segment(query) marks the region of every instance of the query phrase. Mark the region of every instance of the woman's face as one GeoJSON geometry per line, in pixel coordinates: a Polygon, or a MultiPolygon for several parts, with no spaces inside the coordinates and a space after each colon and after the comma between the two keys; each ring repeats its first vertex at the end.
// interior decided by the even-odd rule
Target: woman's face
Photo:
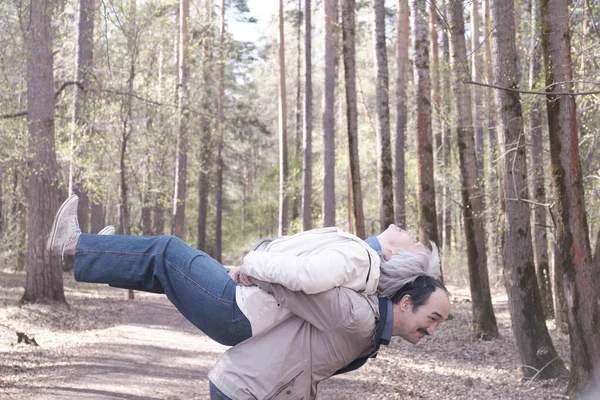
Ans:
{"type": "Polygon", "coordinates": [[[386,261],[390,259],[392,255],[401,249],[406,251],[417,252],[421,252],[425,250],[424,245],[418,241],[410,231],[402,229],[392,223],[379,237],[380,243],[382,247],[382,256],[386,261]]]}

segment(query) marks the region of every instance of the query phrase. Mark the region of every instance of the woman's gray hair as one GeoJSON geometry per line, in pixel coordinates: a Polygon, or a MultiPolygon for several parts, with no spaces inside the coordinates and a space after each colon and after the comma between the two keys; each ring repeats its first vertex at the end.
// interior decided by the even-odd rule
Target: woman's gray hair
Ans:
{"type": "Polygon", "coordinates": [[[427,249],[422,252],[414,252],[401,249],[396,252],[388,261],[383,260],[380,269],[380,275],[378,289],[380,295],[386,297],[391,298],[399,289],[415,280],[418,276],[426,276],[439,280],[441,277],[440,260],[437,246],[431,241],[431,250],[427,249]]]}

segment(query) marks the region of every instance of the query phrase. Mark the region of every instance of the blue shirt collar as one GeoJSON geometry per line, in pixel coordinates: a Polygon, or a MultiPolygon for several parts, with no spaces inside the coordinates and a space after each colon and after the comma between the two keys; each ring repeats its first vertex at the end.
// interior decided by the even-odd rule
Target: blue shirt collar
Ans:
{"type": "Polygon", "coordinates": [[[382,344],[388,345],[390,343],[392,335],[393,319],[393,305],[392,301],[388,299],[387,316],[380,316],[381,320],[385,319],[385,324],[384,329],[381,340],[382,344]]]}
{"type": "Polygon", "coordinates": [[[376,236],[374,236],[366,239],[365,242],[373,249],[378,252],[381,252],[382,250],[381,244],[376,236]]]}
{"type": "MultiPolygon", "coordinates": [[[[381,339],[381,344],[387,345],[390,341],[392,336],[393,318],[393,305],[392,301],[388,299],[387,302],[387,311],[386,315],[380,315],[380,323],[384,323],[384,330],[381,339]]],[[[369,237],[365,241],[370,247],[379,253],[383,250],[377,236],[369,237]]]]}

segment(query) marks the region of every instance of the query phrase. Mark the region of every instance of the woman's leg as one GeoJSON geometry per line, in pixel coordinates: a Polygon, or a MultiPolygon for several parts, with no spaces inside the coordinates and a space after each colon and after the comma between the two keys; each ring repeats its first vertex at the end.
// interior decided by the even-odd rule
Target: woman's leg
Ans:
{"type": "Polygon", "coordinates": [[[210,400],[233,400],[227,396],[216,387],[213,383],[209,381],[210,383],[210,400]]]}
{"type": "Polygon", "coordinates": [[[235,299],[235,285],[222,265],[201,251],[192,248],[176,237],[166,236],[147,237],[127,236],[104,236],[80,234],[75,249],[75,264],[74,269],[76,281],[103,283],[118,287],[166,294],[169,299],[186,318],[211,338],[224,345],[234,345],[250,337],[251,331],[250,323],[237,306],[235,299]]]}

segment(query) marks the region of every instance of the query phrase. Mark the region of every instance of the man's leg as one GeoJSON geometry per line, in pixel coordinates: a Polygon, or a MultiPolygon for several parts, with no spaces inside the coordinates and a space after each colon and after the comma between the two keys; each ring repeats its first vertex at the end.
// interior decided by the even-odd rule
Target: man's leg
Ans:
{"type": "Polygon", "coordinates": [[[233,400],[227,396],[216,387],[213,383],[209,381],[210,383],[210,400],[233,400]]]}
{"type": "Polygon", "coordinates": [[[178,238],[169,236],[146,237],[126,236],[104,236],[80,234],[75,249],[75,262],[74,271],[76,280],[95,283],[105,283],[112,286],[166,294],[169,299],[186,318],[211,338],[225,345],[234,345],[250,337],[251,331],[250,323],[237,306],[235,299],[235,284],[230,278],[225,267],[201,251],[192,248],[178,238]]]}

